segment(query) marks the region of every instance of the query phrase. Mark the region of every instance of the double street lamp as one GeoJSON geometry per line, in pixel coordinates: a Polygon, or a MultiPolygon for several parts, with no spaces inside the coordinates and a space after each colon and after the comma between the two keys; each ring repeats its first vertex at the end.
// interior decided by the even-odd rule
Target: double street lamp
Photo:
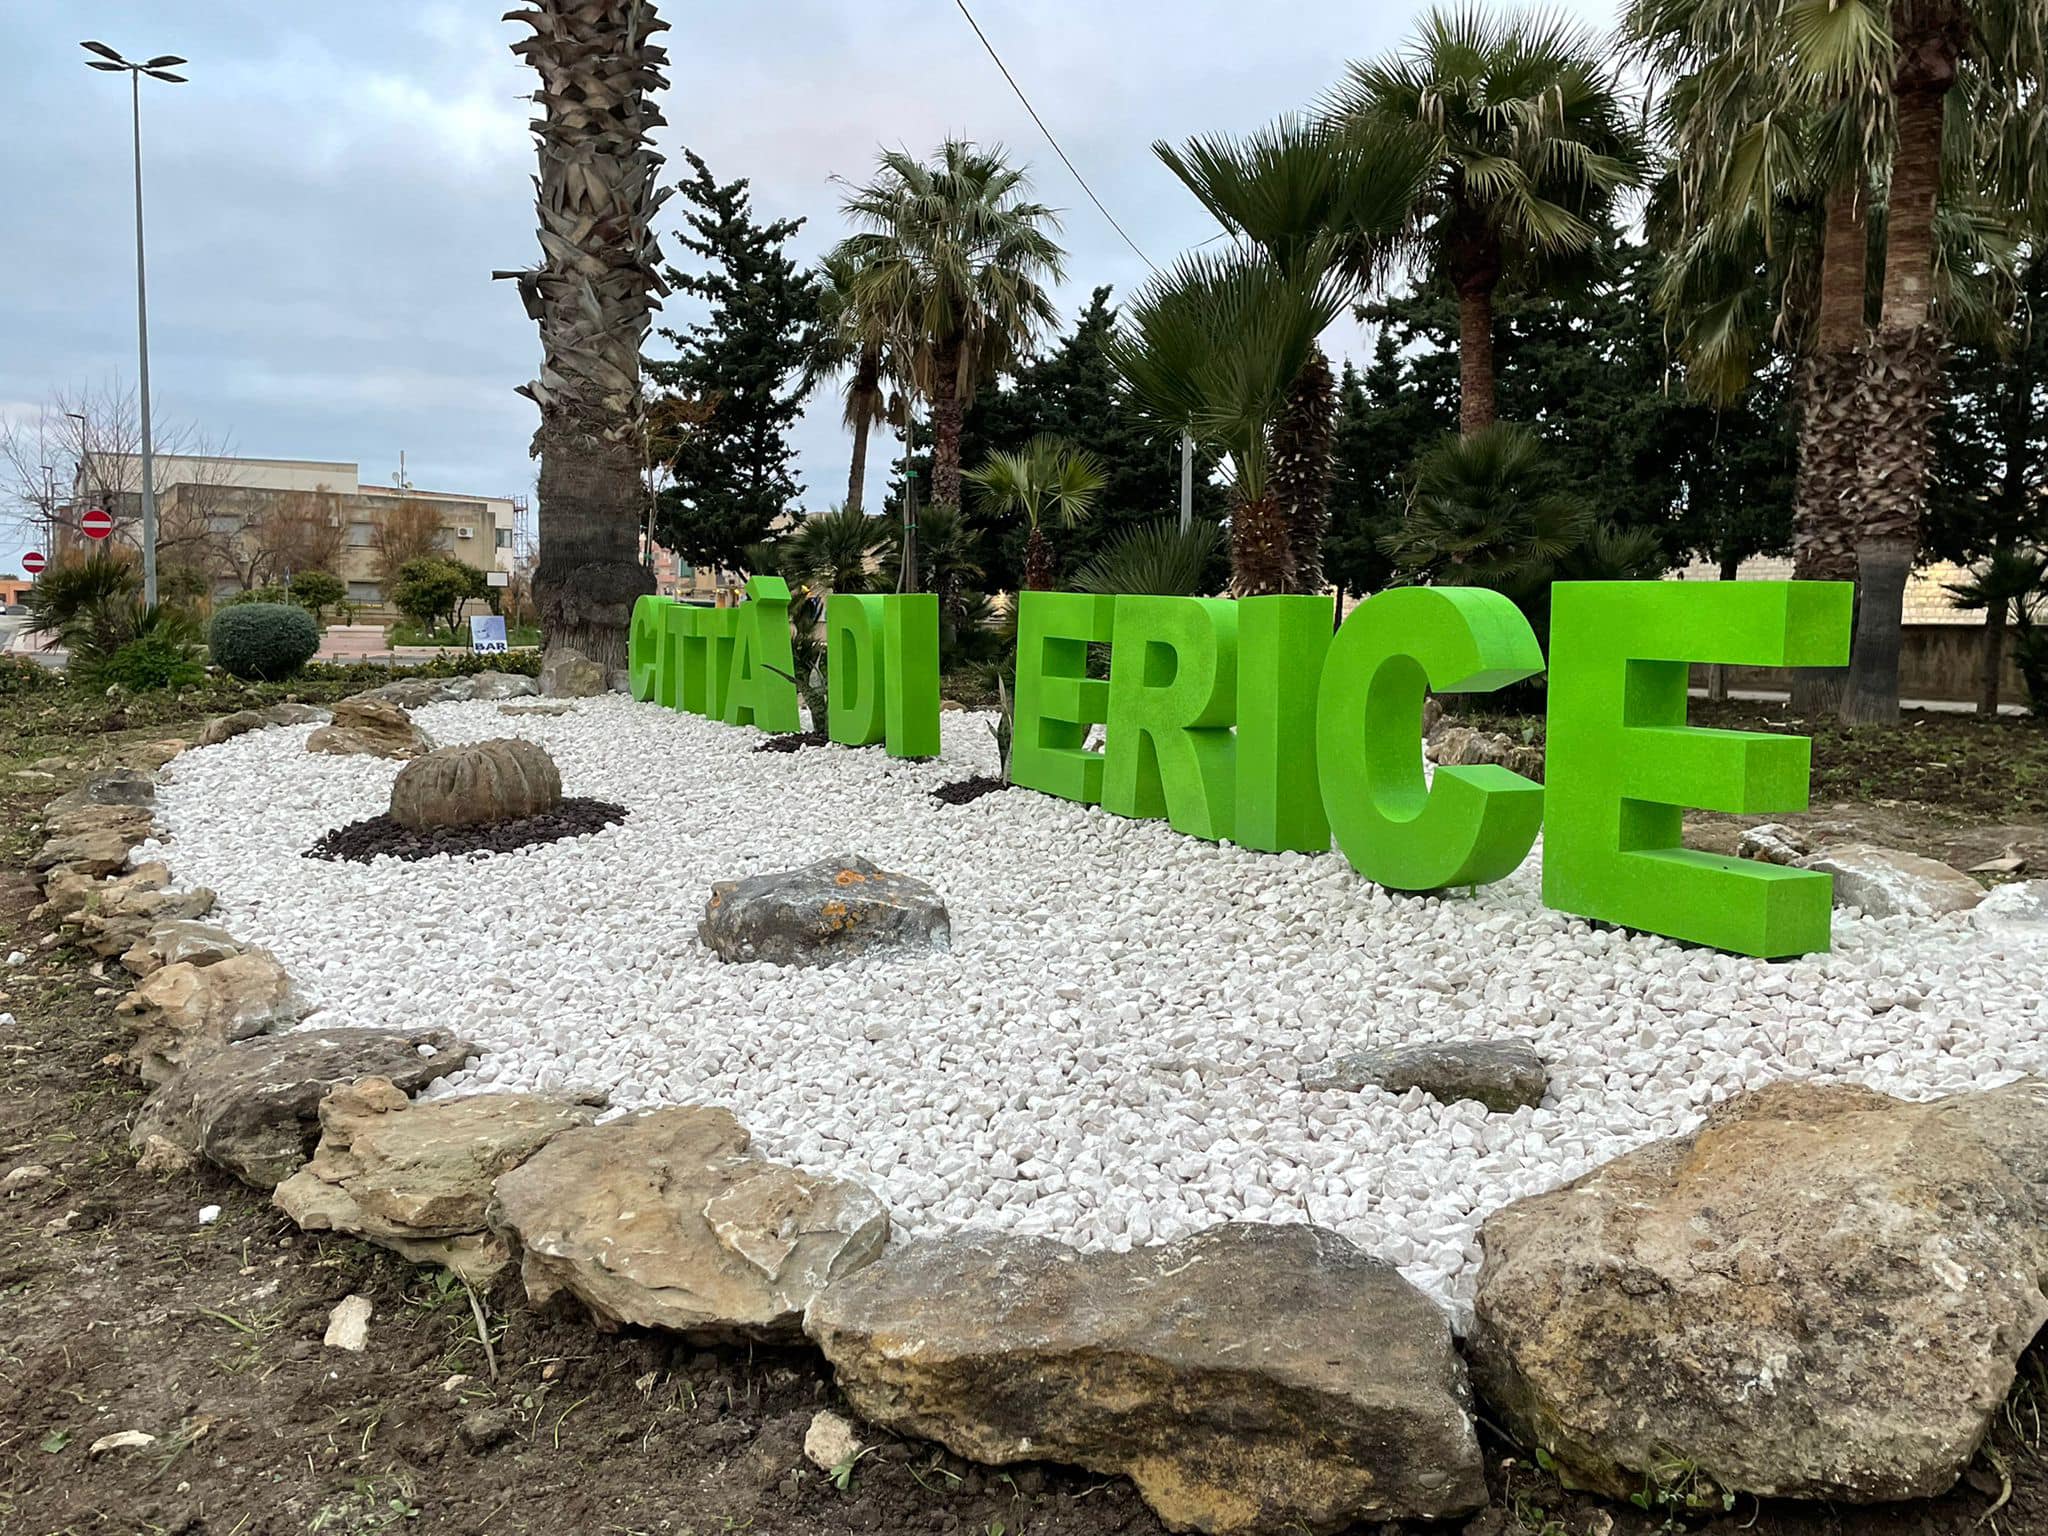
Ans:
{"type": "Polygon", "coordinates": [[[103,42],[87,41],[80,46],[97,56],[86,61],[89,67],[108,72],[130,73],[134,153],[134,183],[140,398],[142,535],[145,605],[154,607],[157,600],[157,519],[153,475],[153,445],[149,377],[147,309],[143,225],[143,200],[139,84],[143,75],[167,83],[184,83],[187,78],[169,71],[187,61],[177,56],[163,55],[139,63],[128,61],[103,42]]]}

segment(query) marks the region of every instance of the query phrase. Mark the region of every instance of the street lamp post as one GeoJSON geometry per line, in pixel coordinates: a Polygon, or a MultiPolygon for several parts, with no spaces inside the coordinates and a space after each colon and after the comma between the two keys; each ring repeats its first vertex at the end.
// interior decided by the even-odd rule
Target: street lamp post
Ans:
{"type": "Polygon", "coordinates": [[[140,395],[142,538],[145,605],[153,608],[157,601],[157,518],[153,477],[153,442],[149,374],[139,83],[143,75],[168,83],[184,83],[186,77],[169,72],[170,67],[186,63],[182,57],[165,55],[138,63],[128,61],[106,44],[89,40],[80,45],[98,57],[86,61],[89,67],[106,72],[130,72],[134,157],[134,183],[140,395]]]}

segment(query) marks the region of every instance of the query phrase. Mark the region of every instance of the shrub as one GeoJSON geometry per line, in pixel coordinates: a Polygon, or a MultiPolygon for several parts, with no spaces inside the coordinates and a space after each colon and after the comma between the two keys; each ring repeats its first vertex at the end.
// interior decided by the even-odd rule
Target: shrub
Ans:
{"type": "Polygon", "coordinates": [[[0,657],[0,697],[16,697],[60,690],[64,685],[63,674],[27,657],[0,657]]]}
{"type": "Polygon", "coordinates": [[[135,692],[193,686],[204,681],[205,672],[197,657],[199,634],[197,622],[184,610],[170,603],[143,610],[137,603],[129,608],[109,640],[89,632],[80,634],[71,646],[70,673],[75,680],[95,690],[116,684],[135,692]]]}
{"type": "Polygon", "coordinates": [[[220,609],[213,618],[209,639],[214,661],[234,676],[247,681],[279,681],[298,671],[319,650],[319,631],[309,611],[292,603],[242,603],[220,609]]]}

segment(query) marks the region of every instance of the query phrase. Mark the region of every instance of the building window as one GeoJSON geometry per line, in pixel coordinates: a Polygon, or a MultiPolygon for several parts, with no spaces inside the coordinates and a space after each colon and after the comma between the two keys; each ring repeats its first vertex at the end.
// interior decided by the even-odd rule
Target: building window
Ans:
{"type": "Polygon", "coordinates": [[[513,530],[508,527],[500,527],[495,530],[495,544],[498,549],[508,549],[512,547],[513,539],[513,530]]]}
{"type": "Polygon", "coordinates": [[[373,544],[375,529],[373,523],[363,522],[349,524],[348,533],[348,543],[350,547],[367,548],[373,544]]]}
{"type": "Polygon", "coordinates": [[[372,604],[381,602],[382,598],[380,583],[364,581],[352,581],[347,583],[348,600],[353,603],[372,604]]]}

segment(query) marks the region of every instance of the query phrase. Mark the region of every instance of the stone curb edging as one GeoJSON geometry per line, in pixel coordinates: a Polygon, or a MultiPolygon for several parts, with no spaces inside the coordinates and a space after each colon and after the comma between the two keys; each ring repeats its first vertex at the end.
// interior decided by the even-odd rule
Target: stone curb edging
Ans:
{"type": "MultiPolygon", "coordinates": [[[[387,1031],[289,1031],[303,1015],[281,965],[207,923],[211,892],[173,892],[165,865],[128,866],[131,851],[152,836],[153,779],[133,769],[96,775],[49,806],[37,868],[50,914],[140,977],[121,1010],[138,1021],[137,1063],[156,1087],[134,1132],[147,1167],[204,1159],[261,1188],[304,1229],[345,1232],[481,1282],[516,1261],[531,1300],[572,1291],[607,1329],[624,1324],[727,1337],[812,1338],[852,1402],[874,1422],[988,1463],[1056,1459],[1127,1476],[1173,1528],[1236,1533],[1288,1522],[1319,1532],[1368,1518],[1454,1518],[1486,1502],[1466,1372],[1442,1313],[1391,1268],[1320,1229],[1232,1222],[1166,1248],[1090,1255],[1044,1240],[966,1236],[885,1246],[888,1215],[865,1188],[761,1160],[725,1110],[652,1109],[597,1125],[591,1107],[507,1093],[414,1103],[409,1091],[461,1066],[472,1047],[450,1038],[408,1058],[387,1031]],[[666,1170],[661,1200],[643,1188],[654,1165],[666,1170]]],[[[2048,1083],[1913,1105],[1858,1089],[1781,1083],[1722,1105],[1698,1132],[1648,1146],[1487,1219],[1474,1376],[1508,1426],[1589,1487],[1628,1498],[1679,1448],[1689,1467],[1687,1497],[1728,1492],[1865,1501],[1938,1495],[1960,1476],[2010,1387],[2019,1355],[2048,1316],[2048,1164],[2048,1083]],[[1778,1337],[1777,1307],[1810,1323],[1840,1304],[1839,1335],[1804,1351],[1778,1337]],[[1963,1208],[1939,1231],[1909,1230],[1892,1250],[1875,1230],[1931,1203],[1963,1208]],[[1890,1283],[1931,1241],[1950,1258],[1920,1288],[1890,1283]],[[1747,1216],[1699,1206],[1703,1158],[1710,1192],[1745,1191],[1747,1216]],[[1598,1392],[1552,1362],[1609,1359],[1598,1392]],[[1751,1302],[1750,1339],[1727,1337],[1730,1296],[1751,1302]],[[1941,1138],[1944,1155],[1924,1168],[1896,1149],[1941,1138]],[[1800,1249],[1804,1230],[1872,1257],[1800,1249]],[[1661,1222],[1693,1235],[1666,1263],[1661,1222]],[[1699,1258],[1701,1230],[1731,1270],[1699,1258]],[[1674,1379],[1695,1395],[1673,1408],[1674,1379]]]]}

